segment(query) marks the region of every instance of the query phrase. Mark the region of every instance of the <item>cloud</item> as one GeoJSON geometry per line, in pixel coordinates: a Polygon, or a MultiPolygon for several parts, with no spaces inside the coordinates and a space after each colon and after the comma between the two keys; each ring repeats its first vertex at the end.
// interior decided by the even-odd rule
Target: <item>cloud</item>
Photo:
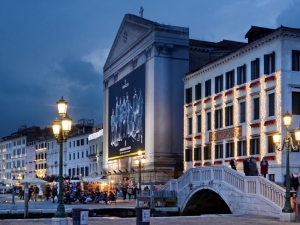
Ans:
{"type": "Polygon", "coordinates": [[[277,27],[281,26],[281,25],[289,27],[299,28],[300,26],[300,1],[294,0],[287,8],[280,13],[276,19],[276,21],[277,27]]]}
{"type": "Polygon", "coordinates": [[[58,64],[58,68],[53,72],[57,75],[62,79],[64,79],[74,85],[75,84],[78,86],[85,88],[91,85],[99,84],[101,79],[101,83],[102,81],[102,76],[96,71],[95,70],[93,65],[89,62],[85,62],[81,60],[75,59],[74,60],[70,59],[64,59],[58,64]]]}
{"type": "Polygon", "coordinates": [[[83,61],[92,63],[94,67],[94,68],[97,72],[102,73],[103,71],[103,67],[105,63],[110,50],[111,49],[100,49],[92,51],[89,55],[82,57],[83,61]]]}

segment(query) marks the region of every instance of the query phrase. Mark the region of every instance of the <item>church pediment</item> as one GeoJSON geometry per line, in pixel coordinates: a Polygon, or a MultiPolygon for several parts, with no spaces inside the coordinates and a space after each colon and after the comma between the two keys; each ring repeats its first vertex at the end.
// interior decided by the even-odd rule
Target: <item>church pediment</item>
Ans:
{"type": "Polygon", "coordinates": [[[114,62],[120,57],[122,56],[138,43],[140,40],[152,30],[155,23],[153,22],[137,16],[129,14],[126,14],[117,33],[117,34],[111,49],[105,64],[104,66],[104,70],[110,65],[114,62]]]}

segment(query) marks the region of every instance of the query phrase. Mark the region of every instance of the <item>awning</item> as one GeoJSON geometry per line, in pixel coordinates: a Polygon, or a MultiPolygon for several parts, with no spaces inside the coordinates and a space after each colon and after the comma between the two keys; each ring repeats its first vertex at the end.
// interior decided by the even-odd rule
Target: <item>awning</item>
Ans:
{"type": "Polygon", "coordinates": [[[87,177],[82,178],[83,181],[88,182],[109,182],[109,180],[107,179],[101,179],[104,177],[102,176],[98,177],[94,177],[94,178],[89,177],[85,178],[87,177]]]}

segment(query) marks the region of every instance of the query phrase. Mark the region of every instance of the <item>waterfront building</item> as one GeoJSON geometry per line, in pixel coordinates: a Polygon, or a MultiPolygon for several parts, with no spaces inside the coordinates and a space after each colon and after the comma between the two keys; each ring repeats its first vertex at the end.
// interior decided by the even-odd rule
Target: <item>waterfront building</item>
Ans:
{"type": "MultiPolygon", "coordinates": [[[[222,164],[229,165],[229,161],[234,158],[238,161],[237,170],[243,173],[243,162],[247,157],[252,156],[256,159],[258,167],[262,158],[266,157],[269,163],[268,179],[278,182],[283,182],[285,173],[286,157],[285,149],[277,152],[273,140],[272,135],[276,129],[284,136],[285,128],[282,121],[282,117],[287,111],[293,115],[293,122],[290,128],[292,132],[300,125],[300,110],[298,102],[300,95],[300,30],[281,26],[276,29],[271,29],[252,26],[245,36],[248,40],[247,44],[196,69],[187,73],[184,79],[184,95],[185,99],[183,120],[184,124],[184,171],[199,166],[218,165],[222,164]]],[[[300,172],[300,156],[299,149],[290,151],[290,172],[300,172]]]]}

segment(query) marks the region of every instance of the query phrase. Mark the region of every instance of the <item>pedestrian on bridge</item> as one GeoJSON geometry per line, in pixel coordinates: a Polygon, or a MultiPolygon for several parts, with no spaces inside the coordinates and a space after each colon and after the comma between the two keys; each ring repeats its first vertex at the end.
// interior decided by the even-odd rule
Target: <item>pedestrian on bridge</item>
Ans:
{"type": "Polygon", "coordinates": [[[258,171],[256,163],[256,159],[255,161],[254,157],[251,156],[249,161],[250,175],[251,176],[258,176],[258,171]]]}
{"type": "Polygon", "coordinates": [[[263,159],[260,164],[260,168],[261,166],[260,170],[262,175],[266,178],[266,174],[268,174],[268,167],[269,165],[267,159],[266,161],[266,157],[263,157],[263,159]]]}
{"type": "Polygon", "coordinates": [[[247,158],[243,161],[243,168],[245,175],[245,176],[249,176],[250,174],[249,159],[250,161],[249,157],[247,158]]]}
{"type": "Polygon", "coordinates": [[[234,158],[230,160],[230,163],[229,163],[232,169],[237,170],[236,168],[237,162],[234,158]]]}

